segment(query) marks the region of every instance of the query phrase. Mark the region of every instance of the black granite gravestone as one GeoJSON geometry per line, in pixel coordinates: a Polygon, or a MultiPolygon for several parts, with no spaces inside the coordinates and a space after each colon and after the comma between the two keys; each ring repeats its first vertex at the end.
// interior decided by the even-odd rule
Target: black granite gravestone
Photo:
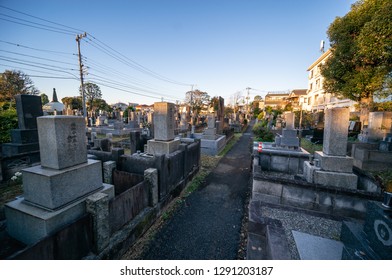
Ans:
{"type": "Polygon", "coordinates": [[[16,106],[18,118],[18,125],[19,129],[37,129],[37,117],[43,116],[42,104],[40,96],[28,95],[18,95],[15,97],[16,101],[16,106]]]}
{"type": "Polygon", "coordinates": [[[364,225],[350,222],[343,222],[341,234],[341,240],[344,244],[342,259],[361,259],[376,260],[380,259],[387,260],[392,260],[392,211],[384,209],[379,202],[372,202],[374,201],[368,203],[367,210],[367,214],[364,225]]]}

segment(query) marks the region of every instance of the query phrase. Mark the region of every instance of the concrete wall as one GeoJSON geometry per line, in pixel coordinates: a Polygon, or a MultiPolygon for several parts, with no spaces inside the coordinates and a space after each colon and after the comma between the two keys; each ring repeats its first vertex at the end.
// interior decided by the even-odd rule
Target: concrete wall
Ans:
{"type": "Polygon", "coordinates": [[[264,149],[260,152],[254,151],[254,157],[256,161],[261,168],[261,170],[282,172],[290,174],[303,174],[303,163],[309,159],[309,155],[306,151],[300,152],[296,151],[264,149]]]}
{"type": "Polygon", "coordinates": [[[154,168],[158,170],[159,201],[163,200],[176,186],[188,178],[189,174],[200,167],[200,141],[195,142],[190,144],[180,144],[180,149],[177,151],[168,155],[161,155],[151,156],[143,154],[124,155],[120,157],[119,163],[117,169],[123,171],[143,175],[145,170],[149,168],[154,168]]]}
{"type": "Polygon", "coordinates": [[[345,216],[355,218],[364,218],[366,213],[366,204],[370,200],[380,201],[382,198],[380,193],[371,193],[363,191],[355,190],[342,189],[330,187],[323,187],[301,181],[296,181],[280,180],[276,178],[269,177],[259,174],[255,174],[253,178],[252,199],[262,201],[269,203],[280,204],[318,211],[325,213],[341,216],[345,216]]]}

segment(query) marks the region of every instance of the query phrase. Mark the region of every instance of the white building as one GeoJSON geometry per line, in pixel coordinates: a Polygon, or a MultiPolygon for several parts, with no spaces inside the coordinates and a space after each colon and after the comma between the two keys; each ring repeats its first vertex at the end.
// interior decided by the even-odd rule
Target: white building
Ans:
{"type": "Polygon", "coordinates": [[[326,108],[343,107],[349,107],[351,112],[355,111],[355,106],[356,102],[346,98],[342,99],[337,98],[334,94],[325,92],[323,85],[324,81],[324,78],[321,74],[321,67],[327,60],[330,57],[331,53],[330,49],[329,49],[321,55],[316,61],[311,64],[307,70],[309,73],[308,80],[308,86],[307,95],[304,99],[303,110],[314,112],[322,111],[326,108]]]}

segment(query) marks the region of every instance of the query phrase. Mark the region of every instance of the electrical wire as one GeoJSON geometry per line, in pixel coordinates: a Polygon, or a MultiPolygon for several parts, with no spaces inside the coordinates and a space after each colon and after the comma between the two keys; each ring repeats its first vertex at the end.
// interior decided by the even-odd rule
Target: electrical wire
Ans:
{"type": "MultiPolygon", "coordinates": [[[[159,74],[136,62],[117,51],[88,32],[85,42],[119,62],[124,64],[131,68],[151,77],[165,82],[182,86],[190,86],[192,85],[179,82],[159,74]]],[[[22,18],[0,13],[0,20],[6,21],[22,25],[47,31],[59,33],[67,35],[75,35],[75,33],[85,33],[80,29],[74,28],[25,13],[0,5],[0,9],[2,8],[20,14],[51,24],[52,25],[44,24],[22,18]]],[[[160,92],[153,91],[154,87],[146,86],[146,82],[124,74],[117,71],[117,75],[133,80],[133,83],[152,90],[147,90],[133,85],[127,84],[101,77],[92,73],[89,75],[95,75],[97,80],[101,85],[147,97],[156,98],[150,95],[140,93],[129,90],[119,89],[121,87],[163,96],[174,97],[171,95],[165,95],[160,92]],[[108,83],[110,83],[115,86],[109,86],[108,83]]],[[[0,56],[0,60],[46,70],[65,73],[76,78],[78,77],[69,71],[79,71],[76,69],[63,67],[27,60],[18,59],[13,57],[0,56]]],[[[2,40],[0,40],[1,43],[8,44],[22,48],[60,55],[77,55],[64,52],[39,49],[2,40]]],[[[76,65],[72,63],[14,52],[1,50],[0,51],[15,55],[27,57],[35,59],[44,60],[53,63],[58,63],[72,65],[76,65]]],[[[90,72],[93,71],[99,72],[101,71],[94,68],[100,68],[96,66],[87,68],[90,72]]],[[[49,76],[51,73],[47,76],[39,75],[34,75],[37,77],[47,77],[55,78],[55,76],[49,76]]],[[[113,69],[108,72],[113,76],[113,69]]],[[[87,59],[88,65],[92,62],[87,59]]],[[[101,72],[108,71],[108,68],[101,72]]],[[[69,77],[60,77],[64,79],[69,77]]]]}
{"type": "Polygon", "coordinates": [[[45,58],[34,56],[24,54],[10,51],[2,50],[0,48],[0,52],[4,52],[21,56],[26,57],[38,59],[47,61],[52,62],[64,64],[75,66],[75,63],[66,62],[62,61],[54,60],[46,58],[45,58]]]}
{"type": "Polygon", "coordinates": [[[16,13],[22,14],[26,16],[41,20],[42,21],[56,25],[64,27],[73,31],[74,32],[78,33],[82,33],[85,31],[81,31],[81,29],[74,28],[69,26],[58,23],[51,21],[35,16],[34,16],[30,14],[13,9],[0,4],[0,8],[6,9],[12,11],[16,13]]]}
{"type": "MultiPolygon", "coordinates": [[[[158,79],[171,83],[183,86],[193,86],[190,84],[188,84],[172,80],[157,73],[132,60],[127,57],[101,41],[88,32],[87,34],[102,45],[105,47],[100,46],[103,49],[105,49],[105,53],[110,52],[110,53],[114,52],[115,55],[111,54],[110,56],[115,57],[120,61],[128,65],[130,64],[132,65],[131,67],[139,69],[139,71],[143,72],[158,79]],[[109,51],[106,50],[109,49],[109,51]]],[[[91,38],[90,41],[92,41],[91,38]]]]}

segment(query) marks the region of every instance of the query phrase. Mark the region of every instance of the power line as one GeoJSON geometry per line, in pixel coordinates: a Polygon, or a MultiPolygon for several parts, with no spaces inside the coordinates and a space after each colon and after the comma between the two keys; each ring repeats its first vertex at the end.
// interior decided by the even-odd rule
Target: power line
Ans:
{"type": "Polygon", "coordinates": [[[0,48],[0,52],[4,52],[21,56],[33,58],[48,61],[58,63],[64,64],[71,65],[75,66],[75,63],[66,62],[62,61],[54,60],[46,58],[45,58],[34,56],[24,54],[10,51],[2,50],[0,48]]]}
{"type": "MultiPolygon", "coordinates": [[[[88,75],[93,75],[91,71],[111,76],[115,76],[117,77],[119,76],[127,80],[132,80],[132,84],[138,85],[152,90],[159,90],[164,87],[160,87],[160,88],[149,86],[152,85],[152,84],[130,76],[116,70],[109,68],[111,67],[102,66],[93,62],[92,65],[95,67],[86,66],[88,70],[88,75]],[[97,67],[98,69],[94,68],[97,67]]],[[[91,62],[88,58],[86,61],[90,64],[91,62]]],[[[96,75],[95,76],[99,77],[100,76],[96,75]]],[[[104,78],[107,79],[107,77],[104,78]]],[[[169,89],[164,89],[167,90],[169,89]]]]}
{"type": "Polygon", "coordinates": [[[103,52],[109,56],[134,69],[145,74],[160,80],[166,82],[179,85],[182,86],[190,86],[190,84],[183,83],[176,81],[173,80],[163,76],[147,68],[125,56],[104,43],[100,41],[90,34],[89,34],[91,37],[95,39],[98,43],[94,42],[92,39],[88,38],[90,40],[86,42],[90,44],[94,47],[103,52]]]}
{"type": "Polygon", "coordinates": [[[82,30],[71,27],[58,23],[48,20],[35,16],[34,16],[30,14],[15,10],[15,9],[10,8],[3,5],[0,5],[0,7],[14,12],[17,13],[22,14],[26,16],[41,20],[42,21],[50,23],[56,25],[64,27],[71,30],[76,33],[80,33],[84,32],[82,30]]]}
{"type": "MultiPolygon", "coordinates": [[[[85,42],[104,53],[110,57],[126,65],[131,68],[149,76],[162,81],[182,86],[191,86],[188,84],[182,83],[166,77],[155,72],[125,56],[89,33],[87,39],[85,42]]],[[[38,29],[69,35],[73,35],[77,32],[84,32],[78,29],[65,25],[61,24],[22,12],[0,5],[0,8],[6,9],[13,12],[51,24],[44,24],[34,21],[2,13],[0,13],[0,20],[6,21],[38,29]]],[[[23,60],[10,57],[0,56],[0,59],[9,62],[47,70],[66,73],[75,77],[77,76],[67,71],[75,71],[77,70],[41,63],[39,63],[27,60],[23,60]]],[[[69,55],[69,53],[39,49],[2,40],[0,40],[1,43],[9,44],[15,46],[32,50],[47,52],[59,55],[69,55]]],[[[71,65],[75,65],[74,64],[51,59],[45,58],[9,51],[1,50],[1,51],[13,54],[36,59],[45,60],[54,63],[59,63],[71,65]]],[[[122,84],[118,82],[104,78],[109,83],[119,86],[136,89],[137,90],[162,95],[162,92],[158,93],[155,91],[147,90],[131,85],[122,84]]],[[[82,57],[79,50],[80,71],[81,75],[80,81],[83,81],[83,72],[82,57]]],[[[144,81],[139,80],[138,84],[144,87],[152,88],[143,84],[144,81]]],[[[126,75],[119,72],[121,75],[126,76],[127,79],[132,78],[126,75]]],[[[151,96],[143,94],[138,94],[143,96],[155,98],[151,96]]],[[[80,39],[77,39],[79,47],[80,45],[80,39]]],[[[99,70],[94,69],[93,71],[99,72],[99,70]]],[[[46,76],[50,78],[55,76],[46,76]]],[[[86,34],[82,37],[86,37],[87,33],[86,34]]],[[[93,68],[89,67],[90,71],[93,68]]],[[[135,80],[138,79],[131,77],[135,80]]]]}
{"type": "Polygon", "coordinates": [[[96,78],[90,79],[88,80],[97,80],[102,82],[106,82],[110,84],[114,84],[115,85],[132,89],[144,92],[155,94],[159,96],[165,96],[170,98],[174,98],[176,97],[172,95],[162,94],[162,92],[159,92],[147,90],[132,85],[121,83],[117,81],[112,80],[93,74],[88,74],[96,78]]]}
{"type": "Polygon", "coordinates": [[[0,17],[0,21],[1,20],[17,24],[34,28],[44,30],[53,32],[58,33],[60,33],[68,35],[74,35],[73,33],[60,31],[52,29],[40,27],[29,24],[19,22],[3,18],[0,17]]]}
{"type": "MultiPolygon", "coordinates": [[[[26,23],[37,25],[37,26],[28,25],[28,24],[22,24],[25,25],[31,26],[29,27],[41,28],[45,30],[62,33],[70,35],[74,35],[74,32],[69,31],[61,28],[58,28],[47,25],[34,22],[27,20],[21,18],[15,17],[1,13],[0,12],[0,16],[4,16],[9,18],[23,22],[28,22],[26,23]],[[39,27],[40,26],[42,27],[39,27]]],[[[5,19],[2,20],[10,21],[15,23],[19,23],[9,20],[5,19]]],[[[20,23],[21,24],[23,23],[20,23]]]]}
{"type": "Polygon", "coordinates": [[[9,44],[15,46],[32,50],[37,51],[48,53],[61,54],[70,55],[75,56],[76,54],[64,52],[57,51],[45,49],[40,49],[31,47],[16,43],[8,42],[9,41],[0,40],[1,43],[9,44]]]}
{"type": "Polygon", "coordinates": [[[38,66],[36,65],[37,63],[34,64],[34,61],[33,64],[24,62],[20,61],[22,60],[13,59],[1,58],[1,56],[0,55],[0,60],[7,61],[12,63],[16,63],[29,66],[52,71],[65,73],[74,76],[77,80],[77,77],[73,74],[67,71],[62,70],[58,69],[48,68],[50,67],[38,66]]]}

